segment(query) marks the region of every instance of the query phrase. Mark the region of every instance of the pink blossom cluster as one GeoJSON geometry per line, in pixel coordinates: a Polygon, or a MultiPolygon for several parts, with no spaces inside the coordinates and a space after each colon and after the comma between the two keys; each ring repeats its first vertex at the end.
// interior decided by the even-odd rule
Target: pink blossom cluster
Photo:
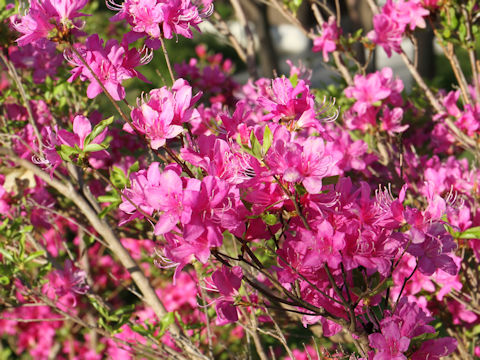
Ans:
{"type": "MultiPolygon", "coordinates": [[[[467,271],[480,262],[479,217],[477,209],[479,171],[461,153],[444,120],[449,119],[467,136],[478,136],[480,107],[473,85],[468,89],[472,102],[459,106],[460,91],[438,93],[444,110],[431,116],[406,98],[403,84],[389,67],[369,74],[356,74],[351,85],[341,89],[343,112],[338,122],[339,110],[312,85],[308,71],[291,65],[291,77],[259,78],[241,86],[232,78],[232,62],[197,47],[197,59],[175,66],[178,76],[171,86],[156,88],[140,98],[127,115],[122,112],[123,126],[74,98],[65,112],[51,99],[47,101],[8,95],[9,79],[1,87],[5,102],[1,116],[7,130],[0,142],[16,156],[0,156],[0,238],[21,235],[25,230],[6,231],[16,220],[29,227],[29,239],[0,245],[2,270],[23,253],[33,254],[10,278],[2,276],[2,294],[16,306],[1,311],[0,336],[8,338],[18,357],[27,352],[35,359],[70,359],[133,358],[136,350],[182,352],[177,335],[167,329],[174,324],[193,345],[212,352],[216,343],[238,344],[245,328],[250,338],[252,324],[274,328],[273,310],[298,314],[304,327],[320,325],[326,338],[345,330],[361,345],[350,359],[439,359],[455,352],[460,338],[446,337],[432,325],[436,319],[446,327],[469,331],[480,323],[467,271]],[[163,319],[137,295],[138,270],[145,274],[167,313],[163,319]],[[116,228],[112,233],[138,266],[127,269],[121,265],[122,258],[102,237],[102,226],[116,228]],[[98,315],[99,335],[78,329],[90,322],[92,314],[98,315]],[[77,211],[68,196],[84,201],[86,214],[77,211]],[[50,189],[57,182],[71,189],[75,196],[50,189]],[[42,176],[21,166],[26,161],[36,170],[48,175],[42,176]],[[432,130],[432,143],[426,144],[426,130],[432,130]],[[40,279],[29,278],[23,274],[42,275],[40,279]],[[173,275],[173,281],[165,280],[164,273],[173,275]]],[[[49,40],[73,46],[66,56],[73,68],[68,82],[80,89],[87,80],[86,97],[93,99],[105,90],[114,102],[126,99],[124,81],[135,77],[148,82],[135,68],[149,61],[152,55],[129,47],[135,40],[146,37],[148,46],[158,48],[160,39],[181,35],[190,38],[210,6],[210,2],[147,0],[128,0],[121,5],[110,2],[108,6],[120,12],[112,19],[128,23],[132,30],[121,40],[103,41],[97,33],[87,37],[84,44],[74,37],[85,1],[33,1],[26,16],[14,18],[13,28],[21,33],[17,46],[9,46],[8,58],[24,76],[31,76],[34,83],[44,85],[46,77],[58,85],[60,60],[49,40]]],[[[400,51],[403,32],[425,26],[427,11],[419,0],[388,2],[374,20],[374,29],[367,37],[387,52],[400,51]]],[[[332,16],[313,45],[327,61],[329,53],[336,51],[341,34],[332,16]]],[[[291,354],[298,358],[345,358],[344,349],[316,350],[308,346],[291,354]]]]}
{"type": "Polygon", "coordinates": [[[376,128],[387,133],[392,136],[397,133],[403,133],[410,125],[400,125],[404,114],[403,101],[401,95],[404,86],[401,80],[393,77],[393,72],[391,68],[385,68],[380,71],[366,75],[356,75],[354,79],[354,84],[345,89],[346,96],[355,100],[354,104],[344,115],[347,128],[353,130],[359,129],[365,131],[370,127],[376,128]],[[380,126],[377,125],[377,119],[380,119],[380,126]]]}
{"type": "Polygon", "coordinates": [[[170,92],[166,87],[153,90],[147,95],[147,101],[141,100],[141,104],[131,112],[132,123],[133,127],[128,123],[124,125],[124,130],[131,133],[135,131],[145,135],[150,142],[151,148],[155,150],[165,145],[166,140],[174,138],[183,132],[183,123],[194,123],[200,115],[196,109],[192,108],[202,93],[192,96],[192,88],[184,79],[178,79],[173,85],[170,92]]]}
{"type": "Polygon", "coordinates": [[[381,13],[374,16],[373,23],[374,30],[370,31],[367,36],[370,41],[382,47],[390,58],[392,54],[392,50],[398,53],[401,53],[401,44],[403,35],[407,28],[413,31],[416,27],[423,28],[427,27],[424,17],[430,14],[429,10],[425,9],[420,0],[416,0],[406,1],[402,0],[394,2],[393,0],[387,0],[386,4],[382,7],[381,13]]]}
{"type": "Polygon", "coordinates": [[[183,36],[187,38],[192,38],[193,34],[191,28],[199,30],[198,26],[202,21],[202,17],[209,16],[211,13],[213,5],[211,0],[204,1],[178,0],[167,1],[159,0],[128,0],[119,5],[112,0],[108,0],[106,5],[112,10],[119,11],[111,20],[114,21],[120,21],[125,20],[132,28],[129,37],[133,39],[137,39],[141,37],[147,37],[149,40],[149,46],[157,49],[160,45],[158,41],[160,37],[168,39],[172,38],[174,34],[183,36]]]}
{"type": "Polygon", "coordinates": [[[103,91],[102,84],[114,100],[120,101],[125,98],[125,90],[122,84],[123,81],[131,78],[137,77],[142,80],[147,81],[145,77],[134,68],[149,62],[150,58],[142,58],[140,53],[134,48],[130,49],[125,39],[119,45],[118,41],[111,39],[103,47],[103,42],[96,33],[87,38],[85,44],[76,48],[81,57],[81,59],[76,53],[72,53],[68,63],[74,66],[71,77],[67,80],[71,82],[78,78],[84,81],[88,80],[90,83],[87,89],[87,95],[91,100],[103,91]]]}
{"type": "Polygon", "coordinates": [[[24,46],[30,44],[41,46],[45,43],[45,40],[53,40],[57,41],[69,34],[71,30],[79,27],[83,24],[76,18],[86,15],[78,12],[86,6],[88,0],[50,0],[44,1],[32,0],[27,14],[18,19],[13,19],[13,27],[23,35],[17,40],[18,46],[24,46]]]}
{"type": "Polygon", "coordinates": [[[337,46],[337,41],[342,30],[338,28],[335,16],[330,16],[327,22],[323,23],[320,36],[315,38],[314,41],[312,50],[315,52],[322,52],[323,60],[328,63],[328,54],[336,50],[337,46]]]}

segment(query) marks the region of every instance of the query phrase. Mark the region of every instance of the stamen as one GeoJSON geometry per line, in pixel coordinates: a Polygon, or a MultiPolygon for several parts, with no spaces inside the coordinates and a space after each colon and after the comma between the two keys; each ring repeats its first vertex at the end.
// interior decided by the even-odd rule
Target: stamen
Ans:
{"type": "Polygon", "coordinates": [[[106,0],[106,5],[109,10],[115,11],[119,11],[123,10],[123,3],[120,5],[114,2],[116,1],[113,0],[106,0]]]}
{"type": "Polygon", "coordinates": [[[143,52],[144,54],[140,61],[142,65],[148,64],[153,58],[154,54],[154,50],[150,48],[149,48],[144,45],[141,51],[140,50],[141,55],[143,52]]]}

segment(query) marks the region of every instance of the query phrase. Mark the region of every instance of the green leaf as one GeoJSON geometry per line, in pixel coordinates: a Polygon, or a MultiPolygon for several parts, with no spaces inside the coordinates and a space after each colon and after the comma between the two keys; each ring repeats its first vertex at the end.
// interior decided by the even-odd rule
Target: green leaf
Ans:
{"type": "Polygon", "coordinates": [[[115,166],[113,166],[111,170],[110,179],[115,187],[122,189],[126,187],[128,183],[128,180],[123,170],[115,166]]]}
{"type": "Polygon", "coordinates": [[[450,7],[449,9],[450,15],[451,25],[451,29],[454,30],[456,29],[459,23],[458,18],[456,16],[455,9],[452,7],[450,7]]]}
{"type": "Polygon", "coordinates": [[[168,328],[175,320],[175,316],[174,312],[169,312],[161,319],[160,323],[161,327],[159,333],[159,337],[163,336],[168,328]]]}
{"type": "Polygon", "coordinates": [[[263,142],[262,149],[263,155],[266,155],[268,151],[272,144],[273,140],[273,135],[267,124],[264,130],[263,138],[263,142]]]}
{"type": "Polygon", "coordinates": [[[462,232],[458,232],[453,235],[455,238],[466,239],[480,239],[480,226],[476,226],[478,227],[473,227],[466,230],[462,232]]]}
{"type": "Polygon", "coordinates": [[[34,229],[33,225],[28,225],[21,228],[19,232],[23,234],[26,233],[31,233],[34,229]]]}
{"type": "Polygon", "coordinates": [[[119,201],[120,201],[120,196],[116,192],[112,194],[103,195],[98,197],[97,200],[102,203],[113,203],[119,201]]]}
{"type": "Polygon", "coordinates": [[[252,150],[251,148],[254,157],[255,157],[258,159],[262,159],[262,147],[260,143],[256,137],[254,131],[252,131],[250,137],[251,144],[252,146],[252,150]]]}
{"type": "Polygon", "coordinates": [[[465,41],[467,34],[467,30],[466,26],[464,22],[462,22],[459,27],[458,30],[459,37],[462,42],[465,41]]]}
{"type": "Polygon", "coordinates": [[[101,144],[97,144],[91,143],[84,147],[84,152],[95,152],[100,151],[105,149],[105,146],[101,144]]]}
{"type": "Polygon", "coordinates": [[[14,260],[13,256],[6,250],[2,248],[0,248],[0,253],[6,258],[10,261],[13,262],[14,260]]]}
{"type": "Polygon", "coordinates": [[[331,176],[323,178],[322,181],[322,185],[324,185],[337,184],[339,179],[339,175],[334,175],[336,176],[331,176]]]}
{"type": "Polygon", "coordinates": [[[291,83],[292,87],[296,87],[298,83],[298,76],[295,72],[293,75],[291,75],[289,79],[291,83]]]}
{"type": "Polygon", "coordinates": [[[450,29],[446,28],[443,31],[442,35],[444,39],[449,39],[451,37],[451,33],[450,29]]]}
{"type": "Polygon", "coordinates": [[[28,262],[29,262],[41,256],[44,256],[45,254],[46,253],[42,250],[39,250],[29,255],[24,261],[25,263],[28,262]]]}
{"type": "Polygon", "coordinates": [[[61,158],[65,161],[71,162],[71,156],[74,155],[78,154],[79,152],[78,150],[74,148],[64,144],[61,144],[59,150],[57,150],[61,158]]]}
{"type": "Polygon", "coordinates": [[[10,279],[6,276],[1,276],[0,279],[0,285],[4,285],[5,286],[10,284],[10,279]]]}
{"type": "Polygon", "coordinates": [[[297,193],[301,196],[305,195],[307,192],[304,186],[300,183],[296,183],[295,185],[295,189],[297,193]]]}
{"type": "Polygon", "coordinates": [[[278,221],[278,219],[276,215],[269,213],[265,213],[267,214],[262,214],[262,219],[266,224],[271,226],[275,225],[278,221]]]}
{"type": "Polygon", "coordinates": [[[141,325],[139,324],[132,324],[130,327],[132,330],[140,334],[141,335],[146,337],[150,335],[150,332],[141,325]]]}
{"type": "Polygon", "coordinates": [[[129,167],[127,175],[128,176],[132,173],[139,171],[139,161],[137,161],[129,167]]]}
{"type": "Polygon", "coordinates": [[[393,280],[392,278],[388,278],[376,289],[375,289],[368,294],[368,297],[372,297],[384,291],[388,288],[393,286],[394,284],[393,280]]]}
{"type": "Polygon", "coordinates": [[[113,123],[114,118],[113,116],[103,120],[95,126],[93,130],[86,138],[84,142],[84,146],[86,144],[90,144],[90,142],[94,140],[106,127],[113,123]]]}
{"type": "Polygon", "coordinates": [[[99,214],[98,216],[102,219],[103,218],[111,211],[116,209],[118,205],[118,203],[113,203],[103,209],[102,210],[99,214]]]}

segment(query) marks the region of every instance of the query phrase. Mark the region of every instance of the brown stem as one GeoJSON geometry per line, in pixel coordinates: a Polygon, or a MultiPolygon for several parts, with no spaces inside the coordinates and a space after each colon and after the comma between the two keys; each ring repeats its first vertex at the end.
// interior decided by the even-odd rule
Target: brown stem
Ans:
{"type": "Polygon", "coordinates": [[[247,55],[245,50],[234,35],[230,31],[229,27],[217,12],[214,12],[213,16],[216,22],[211,22],[223,36],[227,37],[227,38],[241,60],[245,63],[247,63],[247,55]]]}
{"type": "MultiPolygon", "coordinates": [[[[437,113],[446,113],[443,107],[440,103],[435,97],[432,92],[416,69],[411,61],[406,54],[402,50],[401,56],[405,64],[418,85],[425,94],[429,102],[437,113]]],[[[452,132],[456,138],[465,148],[470,149],[475,149],[476,145],[475,141],[460,130],[450,118],[446,118],[444,121],[447,126],[452,132]]]]}
{"type": "Polygon", "coordinates": [[[253,34],[250,28],[246,17],[242,7],[238,1],[239,0],[230,0],[231,5],[232,5],[239,20],[244,29],[246,36],[247,40],[246,49],[246,62],[248,71],[251,77],[258,78],[256,63],[255,58],[255,46],[253,34]]]}
{"type": "Polygon", "coordinates": [[[39,131],[35,121],[31,107],[26,95],[25,90],[19,77],[14,67],[11,63],[4,55],[2,51],[0,51],[0,57],[7,67],[9,73],[16,85],[22,98],[28,114],[28,118],[29,122],[32,127],[37,139],[39,152],[43,156],[43,144],[42,137],[39,131]]]}
{"type": "Polygon", "coordinates": [[[475,40],[472,29],[472,14],[467,10],[465,5],[462,5],[462,11],[466,22],[467,38],[466,36],[467,48],[472,71],[473,83],[475,88],[476,98],[477,102],[480,102],[480,80],[478,76],[477,62],[477,58],[475,48],[475,40]]]}
{"type": "Polygon", "coordinates": [[[166,48],[163,38],[160,35],[159,39],[160,39],[162,49],[166,62],[170,77],[171,77],[172,84],[175,83],[175,79],[170,61],[167,49],[166,48]]]}

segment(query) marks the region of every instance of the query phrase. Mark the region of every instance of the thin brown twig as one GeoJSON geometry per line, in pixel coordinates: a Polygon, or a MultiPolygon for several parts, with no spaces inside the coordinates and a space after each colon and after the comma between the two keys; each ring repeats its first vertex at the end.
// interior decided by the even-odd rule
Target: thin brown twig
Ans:
{"type": "Polygon", "coordinates": [[[255,57],[255,43],[253,34],[251,30],[244,12],[242,7],[238,0],[230,0],[230,2],[235,11],[237,17],[244,29],[246,36],[247,41],[246,48],[246,62],[248,71],[250,76],[256,79],[258,77],[256,64],[255,57]]]}
{"type": "Polygon", "coordinates": [[[175,83],[175,77],[173,73],[173,69],[172,68],[167,50],[163,39],[161,35],[160,37],[159,37],[162,49],[166,62],[170,77],[171,77],[172,84],[175,83]]]}
{"type": "Polygon", "coordinates": [[[229,27],[217,12],[214,12],[213,16],[216,22],[210,21],[212,25],[216,27],[218,31],[228,39],[240,58],[244,63],[247,63],[247,55],[245,50],[234,35],[232,33],[229,28],[229,27]]]}
{"type": "Polygon", "coordinates": [[[0,51],[0,57],[7,67],[8,71],[10,75],[14,81],[18,89],[23,101],[28,114],[28,118],[29,122],[33,129],[35,135],[37,139],[39,152],[43,156],[43,144],[42,137],[39,131],[35,121],[31,107],[26,95],[25,90],[19,77],[14,67],[9,60],[4,55],[2,51],[0,51]]]}
{"type": "Polygon", "coordinates": [[[480,81],[478,73],[477,64],[477,58],[475,48],[475,40],[472,28],[472,14],[467,9],[465,5],[461,5],[466,24],[467,35],[466,39],[468,53],[472,71],[473,82],[475,90],[476,96],[477,101],[480,101],[480,81]]]}

